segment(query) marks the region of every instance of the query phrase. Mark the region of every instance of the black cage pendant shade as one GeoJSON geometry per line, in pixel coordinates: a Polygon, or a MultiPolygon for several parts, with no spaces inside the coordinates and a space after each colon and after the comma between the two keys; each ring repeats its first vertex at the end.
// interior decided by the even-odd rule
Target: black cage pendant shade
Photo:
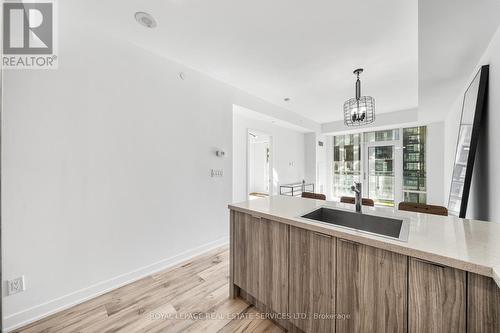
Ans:
{"type": "Polygon", "coordinates": [[[375,99],[370,96],[361,96],[361,83],[359,77],[363,70],[362,68],[357,69],[353,72],[357,77],[355,89],[355,98],[348,99],[344,104],[344,122],[346,126],[352,127],[365,125],[371,123],[375,120],[375,99]]]}

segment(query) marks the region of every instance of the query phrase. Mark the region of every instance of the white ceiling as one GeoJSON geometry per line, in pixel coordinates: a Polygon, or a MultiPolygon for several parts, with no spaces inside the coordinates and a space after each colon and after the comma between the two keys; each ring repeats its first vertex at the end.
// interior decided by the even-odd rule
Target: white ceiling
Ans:
{"type": "Polygon", "coordinates": [[[419,119],[429,122],[443,120],[455,101],[460,96],[493,35],[500,23],[500,0],[419,0],[419,119]]]}
{"type": "Polygon", "coordinates": [[[237,114],[243,116],[247,118],[253,119],[269,123],[278,126],[300,132],[304,133],[311,132],[311,129],[299,126],[291,123],[285,120],[274,117],[243,107],[239,105],[233,105],[233,111],[237,114]]]}
{"type": "Polygon", "coordinates": [[[364,67],[366,72],[362,74],[363,94],[375,97],[378,113],[414,108],[418,103],[418,29],[417,0],[236,0],[65,0],[64,5],[74,17],[103,30],[219,79],[259,97],[321,123],[341,119],[343,102],[354,95],[354,76],[351,72],[358,67],[364,67]],[[152,31],[140,26],[133,20],[135,11],[147,11],[158,20],[158,27],[152,31]],[[283,101],[286,96],[292,99],[287,103],[283,101]]]}

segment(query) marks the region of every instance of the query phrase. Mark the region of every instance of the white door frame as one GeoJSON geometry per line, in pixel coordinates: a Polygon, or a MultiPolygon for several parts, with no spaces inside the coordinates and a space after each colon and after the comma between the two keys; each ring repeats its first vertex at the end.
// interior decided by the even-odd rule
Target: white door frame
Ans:
{"type": "Polygon", "coordinates": [[[271,197],[274,193],[273,168],[274,157],[274,153],[273,136],[267,132],[260,130],[251,128],[247,128],[246,137],[246,143],[247,141],[246,148],[246,195],[249,200],[249,191],[250,183],[249,185],[250,161],[250,149],[249,151],[250,143],[250,132],[256,132],[265,135],[269,136],[269,147],[270,151],[269,162],[269,189],[268,193],[271,197]]]}

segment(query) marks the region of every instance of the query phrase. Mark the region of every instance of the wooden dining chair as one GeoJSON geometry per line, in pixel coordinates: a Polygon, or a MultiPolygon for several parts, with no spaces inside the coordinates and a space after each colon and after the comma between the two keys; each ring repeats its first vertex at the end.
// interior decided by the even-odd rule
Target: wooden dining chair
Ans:
{"type": "Polygon", "coordinates": [[[302,198],[316,199],[321,200],[326,200],[326,196],[324,194],[308,192],[302,192],[302,198]]]}
{"type": "Polygon", "coordinates": [[[418,203],[404,202],[400,202],[398,206],[398,210],[410,211],[414,212],[431,214],[435,215],[448,216],[448,209],[442,206],[432,205],[418,203]]]}
{"type": "MultiPolygon", "coordinates": [[[[351,204],[355,204],[355,198],[353,197],[343,196],[340,198],[340,202],[345,203],[351,204]]],[[[362,205],[367,206],[374,206],[374,201],[371,199],[366,198],[362,198],[362,205]]]]}

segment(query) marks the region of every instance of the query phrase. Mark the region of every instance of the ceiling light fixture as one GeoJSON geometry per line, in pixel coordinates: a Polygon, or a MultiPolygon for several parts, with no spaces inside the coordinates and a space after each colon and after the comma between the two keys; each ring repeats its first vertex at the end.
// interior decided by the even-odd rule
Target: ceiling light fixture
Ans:
{"type": "Polygon", "coordinates": [[[365,125],[371,123],[375,120],[375,99],[370,96],[361,96],[361,82],[359,78],[360,74],[364,71],[361,67],[353,72],[357,77],[355,88],[355,98],[348,99],[344,104],[344,122],[346,126],[360,126],[365,125]]]}
{"type": "Polygon", "coordinates": [[[285,102],[289,102],[290,100],[291,99],[287,97],[285,98],[284,99],[285,102]]]}
{"type": "Polygon", "coordinates": [[[135,16],[136,21],[143,26],[147,27],[148,28],[153,28],[157,27],[157,23],[153,16],[151,14],[144,12],[136,12],[134,16],[135,16]]]}

